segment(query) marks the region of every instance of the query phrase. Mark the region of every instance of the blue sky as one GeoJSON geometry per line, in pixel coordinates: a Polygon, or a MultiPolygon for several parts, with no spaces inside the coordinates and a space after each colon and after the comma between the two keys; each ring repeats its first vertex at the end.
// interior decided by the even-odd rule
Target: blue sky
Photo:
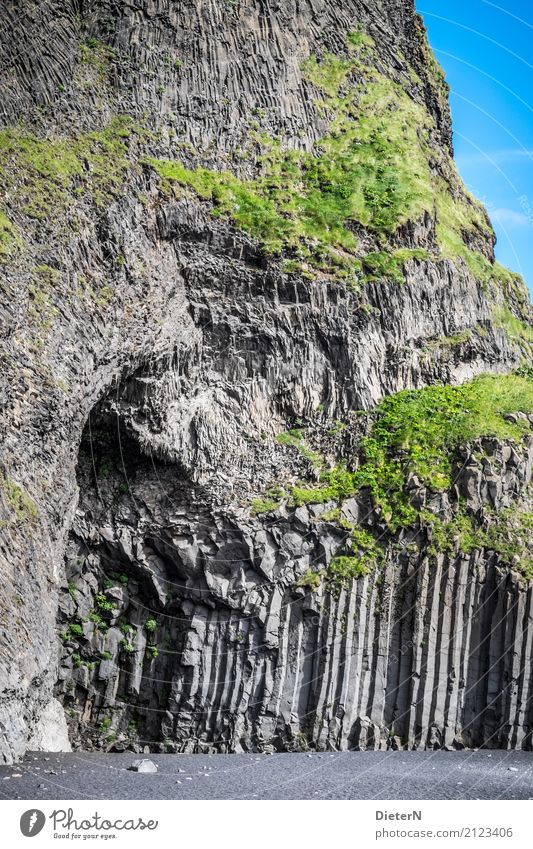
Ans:
{"type": "Polygon", "coordinates": [[[456,161],[468,188],[484,202],[488,209],[498,236],[497,255],[500,262],[522,274],[533,291],[533,50],[533,6],[524,0],[417,0],[418,11],[423,15],[434,51],[445,71],[452,90],[451,103],[454,122],[456,161]]]}

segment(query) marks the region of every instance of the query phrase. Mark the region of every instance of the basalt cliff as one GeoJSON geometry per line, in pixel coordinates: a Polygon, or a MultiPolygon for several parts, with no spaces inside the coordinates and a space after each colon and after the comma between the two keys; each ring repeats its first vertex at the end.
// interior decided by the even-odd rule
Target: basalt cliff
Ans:
{"type": "Polygon", "coordinates": [[[495,263],[493,230],[484,208],[467,192],[454,166],[447,85],[411,0],[39,0],[5,0],[0,9],[0,418],[0,751],[7,762],[34,748],[217,752],[446,747],[533,747],[532,609],[533,325],[529,296],[521,279],[495,263]]]}

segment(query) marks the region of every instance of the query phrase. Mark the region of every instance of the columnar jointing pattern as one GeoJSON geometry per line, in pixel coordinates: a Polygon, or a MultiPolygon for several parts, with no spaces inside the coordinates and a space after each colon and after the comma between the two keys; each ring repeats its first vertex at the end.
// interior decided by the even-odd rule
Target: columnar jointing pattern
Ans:
{"type": "MultiPolygon", "coordinates": [[[[411,531],[395,537],[382,532],[388,555],[381,567],[336,592],[298,588],[298,579],[312,567],[319,568],[341,549],[344,535],[340,528],[319,518],[329,505],[278,511],[267,520],[251,519],[245,509],[231,521],[196,512],[193,503],[169,504],[168,522],[160,522],[155,533],[147,518],[156,510],[156,478],[163,493],[171,486],[168,468],[146,467],[132,484],[132,498],[145,519],[135,518],[128,495],[109,517],[91,489],[85,492],[70,543],[66,571],[76,588],[62,597],[60,623],[85,618],[82,637],[66,639],[58,692],[67,709],[74,743],[95,746],[144,746],[180,751],[333,748],[531,747],[531,656],[533,620],[531,586],[500,564],[494,551],[479,548],[468,554],[431,554],[426,532],[411,531]],[[86,618],[104,581],[114,610],[103,614],[109,627],[101,630],[86,618]],[[122,570],[122,582],[104,577],[122,570]],[[74,648],[83,662],[73,668],[74,648]]],[[[490,450],[493,466],[478,462],[474,449],[456,478],[457,489],[471,509],[487,510],[510,505],[525,497],[531,478],[533,439],[520,453],[491,439],[473,447],[481,453],[490,450]],[[497,485],[491,468],[500,468],[497,485]]],[[[366,506],[353,498],[342,510],[363,515],[366,506]]],[[[440,507],[445,512],[449,496],[443,492],[440,507]]],[[[159,510],[165,510],[165,501],[159,496],[159,510]]]]}

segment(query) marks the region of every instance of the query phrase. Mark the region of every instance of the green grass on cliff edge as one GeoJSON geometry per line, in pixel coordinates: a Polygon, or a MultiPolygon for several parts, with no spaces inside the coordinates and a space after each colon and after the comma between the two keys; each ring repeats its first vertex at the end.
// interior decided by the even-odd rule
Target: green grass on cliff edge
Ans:
{"type": "Polygon", "coordinates": [[[452,469],[458,447],[483,436],[493,436],[500,439],[520,441],[530,430],[529,421],[518,418],[515,422],[505,418],[512,413],[533,413],[533,380],[527,377],[484,375],[462,386],[432,386],[419,390],[407,390],[386,398],[378,406],[371,432],[362,442],[362,465],[354,472],[340,466],[323,473],[320,484],[311,488],[303,485],[292,488],[291,495],[294,504],[320,503],[347,498],[363,488],[369,489],[385,520],[393,530],[412,524],[419,514],[410,504],[406,490],[409,474],[415,474],[423,484],[434,490],[446,490],[452,485],[452,469]]]}
{"type": "Polygon", "coordinates": [[[303,74],[318,92],[316,106],[328,121],[330,127],[311,152],[284,148],[280,140],[257,135],[259,176],[244,181],[227,171],[215,171],[201,167],[190,170],[177,160],[148,160],[165,186],[178,185],[212,204],[212,215],[229,217],[236,227],[255,237],[268,252],[301,261],[293,270],[327,273],[357,279],[374,275],[402,281],[405,262],[412,258],[424,259],[424,251],[396,253],[388,241],[402,223],[418,220],[426,212],[435,218],[440,257],[463,260],[478,277],[487,280],[496,273],[490,261],[470,246],[491,239],[491,226],[483,207],[465,189],[452,160],[434,140],[435,123],[423,104],[413,99],[403,86],[379,72],[373,41],[359,31],[348,36],[345,55],[312,56],[303,64],[303,74]],[[383,249],[367,257],[360,249],[356,232],[358,225],[373,232],[383,249]]]}
{"type": "Polygon", "coordinates": [[[315,590],[324,583],[326,589],[337,593],[355,579],[369,573],[384,557],[377,540],[366,531],[351,524],[342,515],[342,502],[364,489],[369,489],[376,508],[392,534],[404,527],[423,526],[428,538],[427,552],[430,556],[458,551],[468,555],[475,549],[487,549],[496,552],[501,564],[515,569],[527,580],[533,579],[533,555],[530,542],[533,525],[533,514],[527,505],[518,505],[496,512],[487,509],[483,526],[459,501],[453,520],[445,521],[428,510],[415,507],[410,501],[408,483],[412,475],[434,492],[451,489],[454,463],[458,461],[458,448],[481,437],[492,437],[520,444],[525,434],[531,434],[531,426],[527,418],[511,414],[523,413],[529,415],[533,414],[533,377],[513,374],[504,376],[484,375],[463,386],[434,386],[419,390],[402,392],[384,399],[373,414],[373,425],[367,438],[362,441],[362,463],[354,472],[341,465],[322,473],[319,484],[310,486],[303,483],[290,488],[290,501],[295,505],[336,502],[337,506],[321,515],[321,521],[332,521],[347,531],[345,550],[335,557],[326,568],[306,573],[298,582],[299,586],[315,590]]]}
{"type": "MultiPolygon", "coordinates": [[[[85,133],[75,137],[41,137],[21,126],[3,128],[0,132],[0,190],[10,203],[31,218],[39,220],[50,220],[73,203],[76,198],[87,196],[99,206],[119,195],[123,187],[124,177],[129,166],[126,142],[136,127],[128,116],[116,116],[102,131],[85,133]]],[[[5,212],[0,209],[0,256],[11,253],[16,240],[16,231],[5,212]]]]}

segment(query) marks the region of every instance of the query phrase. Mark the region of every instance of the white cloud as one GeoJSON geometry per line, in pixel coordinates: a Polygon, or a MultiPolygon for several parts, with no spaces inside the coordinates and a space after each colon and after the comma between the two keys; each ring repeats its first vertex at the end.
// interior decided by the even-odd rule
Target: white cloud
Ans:
{"type": "Polygon", "coordinates": [[[505,208],[498,208],[490,212],[491,218],[502,225],[509,227],[523,227],[528,226],[529,221],[526,215],[511,209],[505,208]]]}
{"type": "Polygon", "coordinates": [[[508,164],[518,159],[525,158],[529,158],[533,160],[533,150],[518,148],[520,149],[507,149],[492,151],[484,151],[476,153],[468,153],[457,155],[456,160],[459,166],[464,166],[487,165],[493,164],[499,166],[508,164]]]}

